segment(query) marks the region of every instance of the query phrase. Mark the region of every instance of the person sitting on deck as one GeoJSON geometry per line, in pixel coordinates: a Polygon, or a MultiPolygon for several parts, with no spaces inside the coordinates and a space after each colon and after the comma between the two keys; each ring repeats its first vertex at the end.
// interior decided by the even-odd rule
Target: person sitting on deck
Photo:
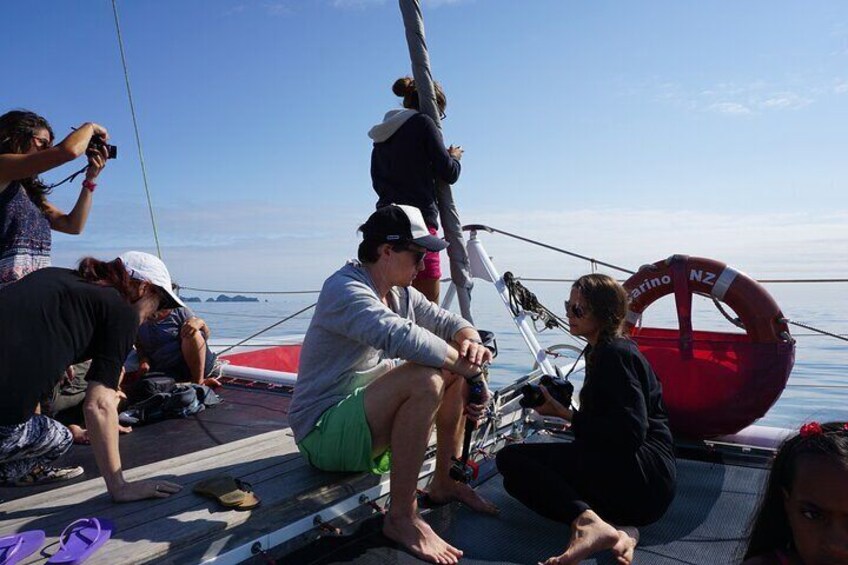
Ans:
{"type": "Polygon", "coordinates": [[[88,382],[83,409],[95,458],[113,500],[122,502],[154,497],[162,498],[179,491],[180,485],[162,480],[144,480],[129,482],[124,479],[118,446],[117,388],[123,364],[141,322],[163,307],[184,306],[172,292],[169,271],[158,258],[142,252],[129,252],[109,263],[88,257],[80,262],[78,270],[45,267],[0,291],[0,391],[0,481],[21,484],[41,483],[69,477],[68,473],[51,467],[51,463],[68,450],[72,442],[71,432],[60,423],[35,411],[39,397],[57,383],[66,367],[85,359],[94,359],[86,376],[88,382]]]}
{"type": "Polygon", "coordinates": [[[744,565],[807,565],[848,563],[848,422],[834,422],[822,424],[811,422],[801,427],[800,433],[786,440],[777,451],[756,517],[752,522],[744,565]]]}
{"type": "Polygon", "coordinates": [[[382,532],[421,558],[438,563],[456,563],[463,553],[439,537],[417,513],[416,486],[434,422],[437,430],[436,471],[427,495],[434,502],[460,501],[476,511],[496,513],[498,509],[466,485],[449,478],[452,457],[459,457],[465,417],[479,419],[485,405],[466,404],[468,388],[464,377],[476,376],[493,357],[469,322],[429,301],[410,285],[421,268],[425,252],[445,249],[446,243],[430,234],[419,209],[409,206],[388,205],[375,211],[359,229],[363,234],[356,261],[349,262],[325,281],[302,347],[297,381],[288,419],[300,451],[313,466],[326,471],[391,472],[391,502],[382,532]]]}
{"type": "Polygon", "coordinates": [[[607,275],[593,274],[581,277],[574,283],[565,306],[571,334],[587,339],[585,380],[580,395],[580,410],[574,410],[560,403],[542,386],[545,403],[534,409],[540,414],[570,420],[575,441],[569,443],[516,444],[505,447],[496,456],[505,491],[544,517],[571,525],[571,542],[564,553],[546,560],[546,564],[577,564],[590,555],[610,548],[620,563],[631,563],[639,534],[633,527],[657,521],[664,514],[674,497],[676,480],[676,464],[673,452],[673,440],[661,394],[661,386],[652,369],[633,342],[621,334],[627,310],[627,293],[619,283],[607,275]]]}
{"type": "Polygon", "coordinates": [[[136,340],[136,349],[139,360],[139,373],[143,375],[149,372],[163,373],[173,378],[177,382],[190,382],[215,387],[220,386],[220,382],[212,376],[216,367],[216,357],[206,345],[211,332],[204,320],[198,317],[187,307],[172,309],[166,309],[159,312],[150,320],[141,325],[136,340]]]}
{"type": "MultiPolygon", "coordinates": [[[[84,425],[83,407],[88,385],[86,375],[93,361],[89,359],[68,368],[49,394],[44,396],[39,403],[40,413],[60,422],[68,427],[76,444],[90,444],[90,439],[84,425]]],[[[125,434],[133,432],[131,427],[118,425],[119,432],[125,434]]],[[[119,399],[126,400],[126,395],[118,388],[119,399]]],[[[123,370],[119,381],[119,385],[123,375],[123,370]]]]}

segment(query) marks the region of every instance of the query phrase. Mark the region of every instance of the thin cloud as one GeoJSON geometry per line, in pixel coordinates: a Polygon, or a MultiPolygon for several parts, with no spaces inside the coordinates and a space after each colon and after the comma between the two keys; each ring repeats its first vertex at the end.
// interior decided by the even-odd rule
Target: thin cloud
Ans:
{"type": "Polygon", "coordinates": [[[762,101],[761,106],[767,109],[795,109],[804,107],[812,103],[812,99],[804,97],[792,92],[784,92],[778,93],[775,96],[762,101]]]}
{"type": "MultiPolygon", "coordinates": [[[[336,8],[343,9],[366,9],[386,4],[386,0],[332,0],[331,5],[336,8]]],[[[427,7],[433,9],[444,6],[455,5],[469,2],[469,0],[423,0],[422,4],[427,7]]]]}
{"type": "Polygon", "coordinates": [[[745,115],[753,113],[750,108],[742,104],[733,102],[721,102],[710,105],[708,109],[721,114],[738,115],[745,115]]]}
{"type": "MultiPolygon", "coordinates": [[[[715,113],[728,116],[745,116],[770,112],[799,110],[815,103],[817,98],[833,93],[840,94],[848,91],[848,82],[842,81],[833,86],[822,82],[815,84],[810,83],[796,88],[786,88],[787,85],[779,85],[760,80],[756,80],[748,83],[723,82],[696,89],[689,89],[678,83],[663,81],[654,86],[654,98],[661,102],[671,104],[689,111],[715,113]]],[[[791,85],[803,82],[800,78],[785,81],[791,85]]]]}
{"type": "Polygon", "coordinates": [[[278,1],[266,1],[261,3],[247,4],[248,3],[234,5],[223,12],[224,17],[234,16],[246,13],[251,10],[262,10],[266,15],[273,16],[283,16],[292,14],[294,11],[288,2],[278,1]]]}
{"type": "Polygon", "coordinates": [[[386,3],[386,0],[332,0],[332,7],[343,9],[365,9],[376,6],[380,6],[386,3]]]}

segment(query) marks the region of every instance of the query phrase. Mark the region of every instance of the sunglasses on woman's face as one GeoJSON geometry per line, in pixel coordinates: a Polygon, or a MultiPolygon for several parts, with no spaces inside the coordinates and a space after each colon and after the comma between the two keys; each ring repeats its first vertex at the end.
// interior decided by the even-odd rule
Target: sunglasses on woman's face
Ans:
{"type": "Polygon", "coordinates": [[[571,314],[574,318],[578,319],[582,318],[586,314],[586,310],[580,304],[572,303],[567,300],[564,302],[566,314],[571,314]]]}

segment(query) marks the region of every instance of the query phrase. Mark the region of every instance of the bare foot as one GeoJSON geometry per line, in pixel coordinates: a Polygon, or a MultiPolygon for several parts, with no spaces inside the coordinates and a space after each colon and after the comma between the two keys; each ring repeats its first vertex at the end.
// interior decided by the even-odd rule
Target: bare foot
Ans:
{"type": "Polygon", "coordinates": [[[629,565],[632,563],[639,538],[639,534],[637,529],[632,527],[625,527],[618,530],[619,537],[618,541],[611,550],[617,561],[622,565],[629,565]]]}
{"type": "Polygon", "coordinates": [[[118,427],[119,433],[123,434],[127,434],[132,432],[133,431],[131,426],[125,426],[119,425],[118,427]]]}
{"type": "Polygon", "coordinates": [[[620,533],[611,525],[602,520],[598,515],[591,510],[586,510],[577,517],[572,524],[572,533],[569,545],[564,553],[556,557],[552,557],[545,561],[545,565],[577,565],[588,556],[604,550],[614,548],[620,540],[620,533]]]}
{"type": "Polygon", "coordinates": [[[428,524],[416,515],[411,518],[402,518],[394,517],[390,510],[384,519],[383,534],[388,538],[402,545],[419,558],[438,564],[456,564],[462,556],[463,552],[447,543],[432,530],[428,524]]]}
{"type": "Polygon", "coordinates": [[[222,386],[222,383],[215,377],[209,377],[202,380],[202,384],[209,387],[214,389],[222,386]]]}
{"type": "Polygon", "coordinates": [[[456,501],[466,505],[473,510],[480,513],[495,515],[499,513],[499,508],[495,505],[479,495],[479,493],[466,484],[451,480],[441,482],[434,480],[428,490],[428,494],[431,500],[438,504],[446,503],[456,501]]]}
{"type": "Polygon", "coordinates": [[[90,444],[90,439],[87,430],[75,424],[72,424],[68,426],[73,438],[73,443],[78,444],[86,445],[90,444]]]}

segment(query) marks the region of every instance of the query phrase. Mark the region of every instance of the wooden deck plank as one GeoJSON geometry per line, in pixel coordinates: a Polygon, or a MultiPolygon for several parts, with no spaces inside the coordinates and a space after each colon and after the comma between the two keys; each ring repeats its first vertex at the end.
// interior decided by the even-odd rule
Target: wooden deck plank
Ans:
{"type": "MultiPolygon", "coordinates": [[[[82,516],[102,516],[114,521],[118,527],[111,540],[86,562],[91,563],[144,563],[159,560],[171,561],[178,553],[182,562],[196,561],[206,556],[231,549],[268,531],[355,492],[359,487],[376,484],[376,477],[367,475],[323,473],[311,469],[299,455],[288,430],[279,430],[127,471],[128,479],[160,477],[185,485],[183,491],[167,499],[115,504],[109,499],[102,479],[94,479],[0,504],[0,536],[30,529],[43,529],[49,535],[45,546],[51,554],[56,548],[57,536],[65,525],[82,516]],[[214,502],[193,494],[190,487],[198,480],[219,473],[232,474],[252,483],[263,504],[250,512],[220,510],[214,502]]],[[[43,563],[46,557],[36,554],[23,563],[43,563]]]]}

